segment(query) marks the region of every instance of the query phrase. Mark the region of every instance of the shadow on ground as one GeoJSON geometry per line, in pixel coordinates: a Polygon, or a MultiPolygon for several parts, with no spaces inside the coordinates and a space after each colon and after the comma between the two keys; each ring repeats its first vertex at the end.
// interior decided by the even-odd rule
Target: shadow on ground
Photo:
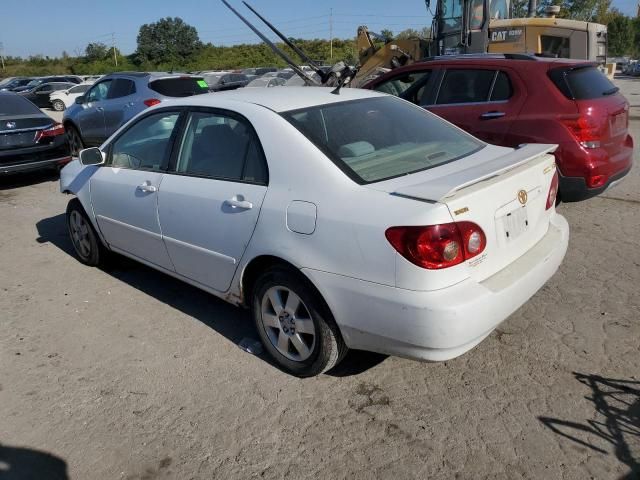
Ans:
{"type": "Polygon", "coordinates": [[[0,176],[0,190],[7,190],[47,182],[57,181],[59,177],[58,171],[53,169],[47,169],[26,173],[22,173],[0,176]]]}
{"type": "Polygon", "coordinates": [[[26,448],[12,447],[0,444],[0,480],[39,480],[43,479],[52,480],[65,480],[69,479],[66,462],[60,458],[48,453],[36,450],[26,448]]]}
{"type": "MultiPolygon", "coordinates": [[[[225,337],[236,345],[244,338],[259,339],[249,311],[231,305],[197,288],[120,255],[114,255],[108,267],[102,268],[104,272],[158,300],[198,320],[225,337]]],[[[67,232],[65,214],[60,214],[40,221],[36,225],[39,236],[36,241],[40,243],[50,243],[71,256],[76,256],[67,232]]],[[[386,356],[370,352],[350,351],[340,364],[327,373],[332,376],[341,377],[357,375],[366,371],[384,361],[386,356]]],[[[267,353],[263,352],[259,358],[277,368],[267,353]]]]}
{"type": "Polygon", "coordinates": [[[601,454],[608,454],[606,450],[590,442],[593,436],[603,440],[611,445],[618,460],[630,467],[630,472],[620,480],[635,480],[640,478],[640,381],[606,378],[601,376],[583,374],[574,372],[575,378],[591,389],[591,396],[585,397],[593,403],[597,414],[595,419],[581,423],[546,417],[538,417],[541,422],[557,434],[601,454]]]}

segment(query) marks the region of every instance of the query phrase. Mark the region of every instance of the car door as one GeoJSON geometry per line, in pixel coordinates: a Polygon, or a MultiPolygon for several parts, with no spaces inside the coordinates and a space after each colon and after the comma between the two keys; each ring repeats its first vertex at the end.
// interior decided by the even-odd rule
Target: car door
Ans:
{"type": "Polygon", "coordinates": [[[257,136],[249,122],[233,112],[216,110],[197,110],[189,113],[175,163],[163,179],[158,198],[158,212],[164,240],[172,262],[177,273],[211,289],[226,291],[229,287],[238,265],[253,234],[267,188],[268,176],[265,158],[257,136]]]}
{"type": "Polygon", "coordinates": [[[53,91],[53,84],[48,83],[40,86],[35,89],[34,88],[32,101],[39,107],[43,108],[49,105],[49,96],[53,91]]]}
{"type": "Polygon", "coordinates": [[[496,74],[496,68],[448,68],[443,72],[442,79],[432,104],[423,106],[429,110],[472,134],[477,135],[481,115],[488,110],[487,105],[490,93],[496,74]]]}
{"type": "Polygon", "coordinates": [[[115,78],[112,82],[107,95],[107,99],[104,103],[105,134],[108,138],[111,135],[127,121],[135,115],[131,109],[134,105],[133,99],[136,89],[134,81],[124,78],[115,78]]]}
{"type": "Polygon", "coordinates": [[[94,85],[86,94],[80,110],[76,116],[76,120],[84,143],[90,145],[96,145],[100,144],[107,138],[105,132],[104,109],[104,105],[112,80],[108,79],[94,85]]]}
{"type": "Polygon", "coordinates": [[[164,110],[142,117],[115,138],[107,148],[107,162],[93,174],[90,181],[91,201],[98,225],[106,241],[113,249],[167,270],[174,270],[163,242],[158,218],[157,205],[158,195],[164,172],[167,167],[177,128],[180,112],[175,110],[164,110]]]}

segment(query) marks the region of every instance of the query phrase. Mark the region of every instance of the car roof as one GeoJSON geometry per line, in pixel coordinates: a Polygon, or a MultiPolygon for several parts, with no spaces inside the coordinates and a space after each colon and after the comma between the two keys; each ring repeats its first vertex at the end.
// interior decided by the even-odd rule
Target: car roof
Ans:
{"type": "Polygon", "coordinates": [[[175,104],[191,106],[217,106],[217,100],[226,100],[260,105],[277,112],[281,112],[346,101],[388,96],[382,93],[367,90],[352,88],[341,88],[339,94],[333,94],[334,88],[322,87],[284,87],[282,88],[260,89],[242,89],[198,95],[171,101],[175,104]]]}
{"type": "Polygon", "coordinates": [[[525,54],[488,54],[447,55],[425,58],[412,64],[406,66],[405,68],[418,65],[439,64],[452,64],[461,63],[482,65],[483,64],[527,65],[536,64],[546,64],[550,63],[559,64],[594,64],[594,62],[587,60],[548,57],[525,54]]]}

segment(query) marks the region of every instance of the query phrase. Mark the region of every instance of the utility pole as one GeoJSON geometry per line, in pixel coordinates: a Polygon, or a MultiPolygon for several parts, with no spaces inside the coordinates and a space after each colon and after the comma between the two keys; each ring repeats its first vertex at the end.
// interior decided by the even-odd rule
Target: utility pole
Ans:
{"type": "Polygon", "coordinates": [[[330,23],[329,28],[330,32],[330,59],[333,60],[333,19],[332,8],[330,8],[330,23]]]}
{"type": "Polygon", "coordinates": [[[113,55],[116,68],[118,65],[117,55],[116,51],[115,42],[115,34],[113,31],[111,34],[112,43],[113,55]]]}
{"type": "Polygon", "coordinates": [[[2,42],[0,42],[0,59],[2,67],[2,70],[5,70],[4,55],[4,47],[2,42]]]}

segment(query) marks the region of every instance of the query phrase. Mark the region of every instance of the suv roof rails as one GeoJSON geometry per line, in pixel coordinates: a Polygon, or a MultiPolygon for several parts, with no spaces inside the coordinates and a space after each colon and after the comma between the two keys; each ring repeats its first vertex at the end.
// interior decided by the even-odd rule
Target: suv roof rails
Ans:
{"type": "Polygon", "coordinates": [[[534,61],[537,59],[534,55],[523,53],[508,53],[504,54],[500,53],[473,53],[469,54],[464,54],[442,55],[427,57],[420,60],[421,62],[425,61],[448,60],[483,59],[483,58],[492,59],[498,59],[521,60],[534,61]]]}

